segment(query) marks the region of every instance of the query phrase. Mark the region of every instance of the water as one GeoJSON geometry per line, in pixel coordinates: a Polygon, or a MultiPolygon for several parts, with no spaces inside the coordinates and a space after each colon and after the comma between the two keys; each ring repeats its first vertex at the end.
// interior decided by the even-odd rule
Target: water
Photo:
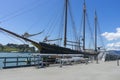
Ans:
{"type": "MultiPolygon", "coordinates": [[[[17,56],[22,57],[28,57],[32,56],[32,53],[0,53],[0,57],[19,57],[17,56]]],[[[4,65],[3,64],[3,59],[0,59],[0,67],[1,69],[4,65]]],[[[14,61],[16,59],[12,59],[9,61],[14,61]]],[[[9,66],[16,65],[14,63],[9,66]]],[[[9,64],[8,63],[8,65],[9,65],[9,64]]]]}

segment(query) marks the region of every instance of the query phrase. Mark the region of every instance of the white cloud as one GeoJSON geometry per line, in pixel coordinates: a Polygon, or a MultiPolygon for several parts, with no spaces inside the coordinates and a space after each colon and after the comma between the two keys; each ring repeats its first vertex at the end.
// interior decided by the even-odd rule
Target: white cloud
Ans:
{"type": "Polygon", "coordinates": [[[111,43],[107,44],[107,50],[120,50],[120,42],[114,42],[116,43],[111,43]]]}
{"type": "Polygon", "coordinates": [[[116,32],[106,32],[101,35],[104,36],[107,40],[111,41],[109,40],[115,40],[120,39],[120,27],[118,28],[116,28],[116,32]]]}

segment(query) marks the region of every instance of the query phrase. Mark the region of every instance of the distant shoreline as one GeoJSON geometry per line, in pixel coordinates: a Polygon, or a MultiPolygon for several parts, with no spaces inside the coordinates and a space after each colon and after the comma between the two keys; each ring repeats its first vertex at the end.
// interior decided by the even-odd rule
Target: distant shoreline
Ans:
{"type": "Polygon", "coordinates": [[[10,52],[0,51],[0,53],[40,53],[38,52],[16,52],[12,51],[10,52]]]}

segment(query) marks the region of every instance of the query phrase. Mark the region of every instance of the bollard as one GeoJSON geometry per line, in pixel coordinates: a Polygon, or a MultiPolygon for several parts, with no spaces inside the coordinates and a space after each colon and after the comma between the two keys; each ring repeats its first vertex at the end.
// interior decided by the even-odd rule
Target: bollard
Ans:
{"type": "Polygon", "coordinates": [[[119,59],[117,59],[117,66],[119,66],[119,59]]]}

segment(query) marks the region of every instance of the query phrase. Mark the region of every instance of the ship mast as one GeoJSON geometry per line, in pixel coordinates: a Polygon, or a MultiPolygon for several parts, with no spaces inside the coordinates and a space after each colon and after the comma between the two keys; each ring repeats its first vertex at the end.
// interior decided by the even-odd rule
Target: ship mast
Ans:
{"type": "Polygon", "coordinates": [[[85,28],[86,24],[85,26],[86,22],[86,7],[85,0],[84,1],[83,11],[84,15],[84,19],[83,22],[84,20],[83,25],[83,50],[85,50],[85,28]]]}
{"type": "MultiPolygon", "coordinates": [[[[97,15],[95,10],[95,15],[94,19],[95,23],[94,25],[95,31],[95,53],[99,53],[97,51],[97,15]]],[[[96,54],[96,62],[98,65],[98,56],[96,54]]]]}
{"type": "Polygon", "coordinates": [[[95,26],[94,24],[95,30],[95,52],[97,52],[97,19],[96,10],[95,12],[95,16],[94,21],[95,19],[95,26]]]}
{"type": "Polygon", "coordinates": [[[65,0],[65,17],[64,30],[64,47],[66,47],[67,39],[67,15],[68,11],[67,10],[68,4],[68,0],[65,0]]]}

